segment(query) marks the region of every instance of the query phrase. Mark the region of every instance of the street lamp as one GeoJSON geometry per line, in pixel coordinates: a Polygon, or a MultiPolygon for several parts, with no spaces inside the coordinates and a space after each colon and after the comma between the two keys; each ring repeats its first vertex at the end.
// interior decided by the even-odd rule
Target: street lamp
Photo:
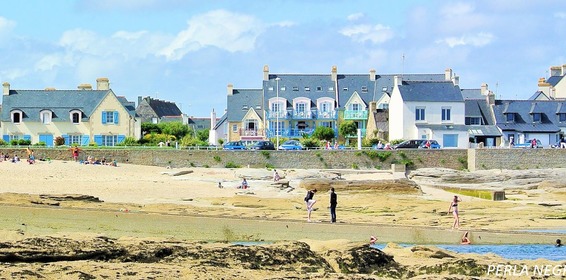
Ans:
{"type": "Polygon", "coordinates": [[[274,80],[276,80],[276,102],[277,106],[276,119],[276,148],[278,151],[279,147],[279,119],[280,105],[281,105],[279,101],[279,81],[282,80],[278,77],[274,80]]]}

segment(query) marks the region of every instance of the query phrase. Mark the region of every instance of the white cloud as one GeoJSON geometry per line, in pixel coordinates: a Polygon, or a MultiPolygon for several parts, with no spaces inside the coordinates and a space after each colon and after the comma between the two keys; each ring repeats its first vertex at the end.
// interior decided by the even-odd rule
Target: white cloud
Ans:
{"type": "Polygon", "coordinates": [[[364,17],[364,14],[362,13],[353,13],[355,14],[351,14],[347,16],[347,19],[350,21],[355,21],[364,17]]]}
{"type": "Polygon", "coordinates": [[[181,31],[173,41],[158,53],[164,56],[169,60],[178,60],[182,58],[189,52],[194,51],[207,46],[212,46],[232,52],[236,52],[241,51],[245,52],[253,50],[257,37],[265,30],[264,24],[259,20],[251,16],[238,14],[223,10],[218,10],[194,17],[189,20],[187,29],[181,31]]]}
{"type": "Polygon", "coordinates": [[[458,46],[464,46],[468,45],[477,47],[481,47],[491,43],[495,39],[494,35],[487,33],[482,32],[474,35],[463,35],[459,37],[449,37],[442,39],[436,41],[436,43],[441,44],[445,44],[452,48],[458,46]]]}
{"type": "Polygon", "coordinates": [[[10,32],[16,25],[17,24],[13,21],[0,16],[0,34],[10,32]]]}
{"type": "Polygon", "coordinates": [[[339,33],[346,36],[351,38],[356,42],[361,42],[369,41],[375,44],[386,42],[394,36],[394,32],[392,31],[390,27],[384,26],[380,24],[375,25],[363,24],[342,28],[339,33]]]}
{"type": "Polygon", "coordinates": [[[554,12],[554,17],[560,19],[566,19],[566,12],[556,12],[555,14],[554,12]]]}
{"type": "Polygon", "coordinates": [[[297,25],[295,22],[291,21],[281,21],[283,22],[279,22],[275,24],[276,26],[283,27],[291,27],[297,25]]]}
{"type": "Polygon", "coordinates": [[[440,11],[441,15],[448,18],[457,18],[463,16],[469,15],[470,14],[474,11],[474,7],[469,3],[456,3],[454,4],[450,4],[443,7],[440,11]]]}

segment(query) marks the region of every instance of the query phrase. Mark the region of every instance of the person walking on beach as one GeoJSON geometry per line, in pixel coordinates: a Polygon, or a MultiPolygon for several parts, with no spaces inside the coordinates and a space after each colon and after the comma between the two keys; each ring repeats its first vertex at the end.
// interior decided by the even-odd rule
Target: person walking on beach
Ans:
{"type": "Polygon", "coordinates": [[[337,195],[334,188],[331,188],[330,197],[330,209],[331,219],[331,223],[336,223],[336,213],[337,199],[337,195]]]}
{"type": "Polygon", "coordinates": [[[314,200],[314,194],[318,191],[315,189],[313,189],[308,191],[306,196],[304,200],[305,200],[307,208],[307,222],[311,222],[311,215],[312,209],[314,205],[316,202],[316,200],[314,200]]]}
{"type": "Polygon", "coordinates": [[[454,218],[452,229],[461,227],[460,226],[458,208],[458,202],[461,202],[461,200],[458,196],[454,196],[454,197],[450,205],[448,212],[449,213],[452,211],[454,218]]]}

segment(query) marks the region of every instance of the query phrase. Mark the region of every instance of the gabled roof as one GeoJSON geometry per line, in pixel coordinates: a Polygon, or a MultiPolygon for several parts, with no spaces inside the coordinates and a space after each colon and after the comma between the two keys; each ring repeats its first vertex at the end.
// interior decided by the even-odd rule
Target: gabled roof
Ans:
{"type": "Polygon", "coordinates": [[[482,123],[486,125],[495,125],[494,120],[494,116],[493,118],[492,112],[487,102],[487,100],[483,99],[472,99],[468,100],[465,100],[465,117],[478,117],[482,118],[483,122],[482,123]]]}
{"type": "Polygon", "coordinates": [[[262,117],[262,112],[263,108],[262,101],[262,89],[233,89],[232,95],[228,95],[227,100],[227,120],[231,122],[240,122],[246,114],[250,108],[253,108],[260,117],[262,117]]]}
{"type": "Polygon", "coordinates": [[[126,97],[122,96],[117,96],[118,101],[123,105],[131,116],[136,116],[135,107],[135,102],[126,100],[126,97]]]}
{"type": "Polygon", "coordinates": [[[420,81],[416,82],[408,81],[404,81],[399,87],[402,99],[406,102],[408,101],[425,102],[464,102],[459,86],[454,85],[451,81],[420,81]]]}
{"type": "Polygon", "coordinates": [[[481,94],[481,89],[461,89],[462,96],[464,100],[473,99],[483,99],[487,98],[485,96],[481,94]]]}
{"type": "Polygon", "coordinates": [[[541,91],[536,91],[532,96],[527,99],[530,100],[551,100],[551,98],[545,94],[545,93],[541,91]]]}
{"type": "Polygon", "coordinates": [[[159,119],[160,118],[167,116],[181,116],[182,114],[181,110],[180,110],[174,102],[171,102],[158,99],[154,99],[150,97],[145,97],[143,100],[147,102],[149,106],[153,109],[153,110],[159,119]]]}
{"type": "Polygon", "coordinates": [[[227,113],[225,113],[217,122],[214,128],[212,129],[214,130],[218,130],[227,120],[227,113]]]}
{"type": "Polygon", "coordinates": [[[52,121],[70,121],[70,111],[75,110],[80,110],[83,114],[83,120],[88,120],[100,103],[107,95],[112,93],[112,90],[10,90],[9,95],[4,95],[3,100],[2,121],[11,121],[11,111],[16,109],[23,111],[23,120],[40,121],[40,111],[45,110],[52,110],[52,121]]]}

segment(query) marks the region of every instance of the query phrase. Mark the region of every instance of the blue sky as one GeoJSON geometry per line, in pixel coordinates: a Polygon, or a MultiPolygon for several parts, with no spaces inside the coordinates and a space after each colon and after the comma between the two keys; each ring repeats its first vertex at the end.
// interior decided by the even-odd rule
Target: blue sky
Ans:
{"type": "Polygon", "coordinates": [[[97,77],[108,77],[115,93],[134,101],[139,96],[150,96],[176,102],[184,113],[194,116],[209,116],[212,108],[221,114],[226,107],[226,85],[230,83],[236,88],[261,88],[263,66],[268,64],[272,73],[330,73],[331,66],[336,64],[339,73],[368,73],[372,67],[380,74],[409,73],[442,73],[449,67],[459,76],[461,88],[479,88],[484,81],[502,99],[526,99],[536,91],[538,78],[548,76],[549,66],[566,64],[566,1],[558,0],[539,1],[515,0],[442,1],[312,0],[226,0],[208,1],[176,0],[97,0],[19,1],[11,0],[2,2],[0,20],[0,82],[10,82],[13,89],[41,89],[47,87],[74,89],[81,83],[96,84],[97,77]]]}

